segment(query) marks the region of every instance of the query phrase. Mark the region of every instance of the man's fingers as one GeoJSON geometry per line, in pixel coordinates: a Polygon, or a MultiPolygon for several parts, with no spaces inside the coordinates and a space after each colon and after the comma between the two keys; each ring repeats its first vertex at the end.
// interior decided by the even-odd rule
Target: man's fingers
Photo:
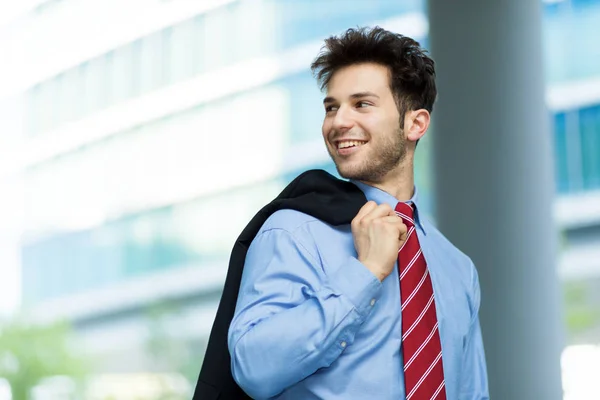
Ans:
{"type": "Polygon", "coordinates": [[[400,234],[399,239],[400,241],[405,242],[407,239],[408,232],[405,225],[405,229],[401,230],[400,229],[400,234]]]}
{"type": "Polygon", "coordinates": [[[387,216],[379,218],[378,217],[378,221],[380,221],[384,223],[389,223],[389,224],[394,226],[398,231],[399,235],[399,239],[402,240],[406,238],[407,228],[407,227],[403,222],[401,218],[395,215],[391,216],[387,216]]]}
{"type": "Polygon", "coordinates": [[[364,204],[359,211],[357,215],[357,217],[361,218],[365,216],[371,212],[378,207],[377,203],[376,202],[371,200],[364,204]]]}
{"type": "Polygon", "coordinates": [[[357,223],[359,222],[374,209],[377,208],[377,203],[373,201],[368,201],[367,203],[363,205],[357,214],[354,218],[353,222],[357,223]]]}
{"type": "Polygon", "coordinates": [[[371,210],[371,211],[361,219],[365,222],[366,222],[385,217],[390,216],[390,211],[391,207],[387,204],[383,204],[379,205],[371,210]]]}
{"type": "Polygon", "coordinates": [[[399,226],[401,224],[403,224],[401,218],[395,215],[387,215],[389,216],[385,216],[378,218],[385,222],[399,226]]]}

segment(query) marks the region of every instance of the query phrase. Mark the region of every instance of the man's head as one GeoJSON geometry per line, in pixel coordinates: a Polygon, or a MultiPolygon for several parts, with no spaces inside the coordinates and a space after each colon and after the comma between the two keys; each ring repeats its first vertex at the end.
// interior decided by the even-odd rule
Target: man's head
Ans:
{"type": "Polygon", "coordinates": [[[417,142],[427,130],[436,95],[434,62],[414,39],[377,28],[348,29],[342,36],[326,38],[324,47],[310,67],[327,94],[324,103],[326,113],[322,129],[328,151],[335,163],[339,173],[344,177],[378,184],[391,174],[400,171],[408,152],[412,153],[417,142]]]}

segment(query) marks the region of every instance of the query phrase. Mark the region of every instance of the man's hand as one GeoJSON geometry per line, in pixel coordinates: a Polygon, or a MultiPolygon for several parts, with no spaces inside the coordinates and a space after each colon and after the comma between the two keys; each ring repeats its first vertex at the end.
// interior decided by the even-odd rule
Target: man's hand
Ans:
{"type": "Polygon", "coordinates": [[[389,205],[385,204],[378,205],[373,201],[369,201],[361,208],[356,216],[352,221],[351,226],[355,247],[357,251],[359,261],[364,265],[382,282],[392,271],[398,256],[398,251],[406,239],[407,228],[401,219],[389,205]]]}

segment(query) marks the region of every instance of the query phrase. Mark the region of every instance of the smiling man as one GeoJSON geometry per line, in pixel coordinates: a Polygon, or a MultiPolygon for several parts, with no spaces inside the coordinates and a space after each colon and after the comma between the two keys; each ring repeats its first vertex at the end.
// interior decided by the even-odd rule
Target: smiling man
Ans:
{"type": "Polygon", "coordinates": [[[348,226],[333,226],[307,214],[291,210],[278,210],[267,219],[252,242],[247,254],[234,317],[230,326],[228,340],[233,378],[248,395],[257,399],[453,399],[476,400],[488,399],[486,367],[478,316],[480,296],[477,272],[471,260],[451,244],[422,214],[414,181],[413,159],[418,140],[427,132],[436,95],[434,63],[413,39],[378,28],[349,30],[339,37],[330,37],[311,67],[325,92],[322,132],[325,144],[341,176],[359,188],[368,200],[348,226]]]}

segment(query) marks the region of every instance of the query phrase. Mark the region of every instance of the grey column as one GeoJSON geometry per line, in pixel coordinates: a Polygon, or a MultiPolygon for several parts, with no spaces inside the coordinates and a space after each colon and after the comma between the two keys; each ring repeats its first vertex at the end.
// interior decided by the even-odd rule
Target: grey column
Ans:
{"type": "Polygon", "coordinates": [[[549,113],[546,108],[541,30],[541,0],[429,0],[430,47],[438,76],[438,102],[433,112],[433,148],[435,212],[438,227],[458,247],[472,258],[479,272],[482,296],[481,321],[487,356],[491,400],[562,400],[560,357],[563,342],[560,292],[557,274],[557,236],[552,216],[554,192],[552,138],[549,113]]]}

